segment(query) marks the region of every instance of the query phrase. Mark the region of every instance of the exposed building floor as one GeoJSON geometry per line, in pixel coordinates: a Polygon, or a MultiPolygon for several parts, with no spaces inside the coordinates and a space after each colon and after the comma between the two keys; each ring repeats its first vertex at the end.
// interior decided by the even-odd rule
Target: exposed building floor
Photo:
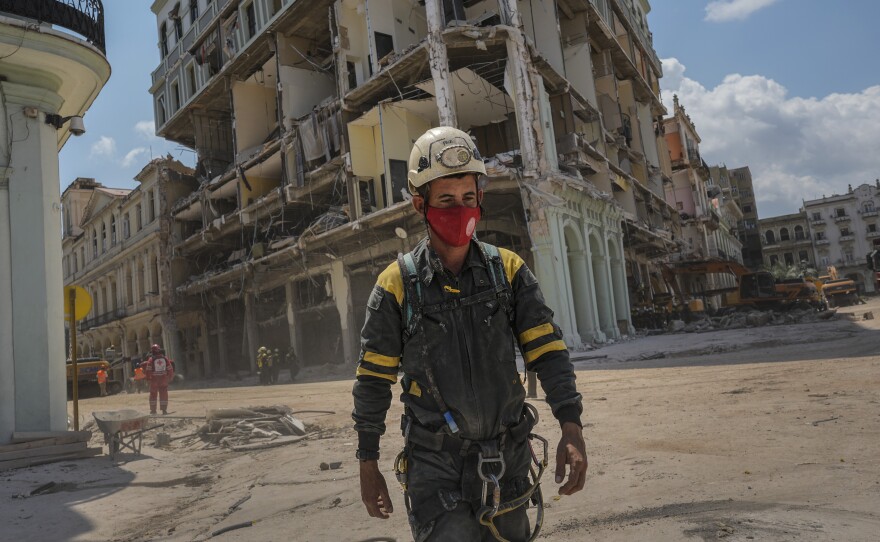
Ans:
{"type": "MultiPolygon", "coordinates": [[[[875,445],[880,439],[880,298],[842,310],[830,321],[692,334],[668,334],[629,340],[577,355],[578,382],[584,397],[584,418],[590,464],[586,490],[556,501],[552,470],[545,478],[546,511],[542,540],[668,541],[691,540],[874,540],[880,526],[880,464],[875,445]],[[861,319],[870,310],[878,319],[861,319]],[[666,357],[647,360],[662,351],[666,357]]],[[[311,431],[322,431],[298,443],[249,453],[203,448],[201,441],[181,437],[194,432],[200,421],[168,418],[165,428],[175,440],[165,449],[154,448],[152,435],[145,440],[143,457],[123,454],[117,466],[106,456],[2,473],[0,520],[6,539],[82,541],[205,540],[222,527],[253,521],[253,525],[216,536],[217,540],[410,540],[405,508],[390,465],[402,442],[395,427],[401,409],[396,403],[388,415],[389,433],[383,440],[381,466],[391,489],[395,512],[387,522],[368,518],[359,498],[357,461],[353,458],[356,439],[349,420],[352,366],[322,372],[308,370],[300,382],[261,387],[252,379],[237,387],[171,390],[171,416],[203,416],[209,408],[283,404],[298,410],[332,410],[336,414],[299,413],[311,431]],[[15,499],[48,482],[57,483],[54,493],[15,499]],[[321,463],[342,462],[339,469],[321,470],[321,463]]],[[[81,416],[90,420],[92,411],[128,408],[147,409],[146,393],[82,400],[81,416]]],[[[539,400],[540,432],[554,444],[559,435],[545,403],[539,400]]],[[[102,435],[94,435],[91,445],[101,445],[102,435]]]]}

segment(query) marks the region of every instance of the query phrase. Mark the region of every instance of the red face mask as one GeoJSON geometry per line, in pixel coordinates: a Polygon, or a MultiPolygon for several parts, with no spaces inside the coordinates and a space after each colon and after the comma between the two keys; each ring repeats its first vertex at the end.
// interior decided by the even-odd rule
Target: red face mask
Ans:
{"type": "Polygon", "coordinates": [[[458,206],[446,208],[429,207],[426,202],[427,211],[426,218],[432,229],[442,241],[448,245],[458,247],[466,245],[470,240],[481,217],[481,207],[474,207],[458,206]]]}

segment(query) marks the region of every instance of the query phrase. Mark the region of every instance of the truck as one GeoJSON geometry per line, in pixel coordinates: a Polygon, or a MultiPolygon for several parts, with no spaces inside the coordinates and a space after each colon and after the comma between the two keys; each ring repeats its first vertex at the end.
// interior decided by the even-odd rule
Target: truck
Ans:
{"type": "Polygon", "coordinates": [[[664,279],[675,293],[680,307],[688,307],[691,312],[703,306],[707,298],[718,296],[722,299],[721,308],[747,308],[785,310],[793,308],[812,308],[821,311],[825,306],[822,296],[815,284],[806,279],[793,279],[777,282],[771,273],[764,271],[753,272],[738,262],[730,260],[701,260],[677,262],[665,265],[662,269],[664,279]],[[722,274],[733,275],[736,280],[736,286],[693,292],[683,292],[681,283],[688,277],[706,276],[711,274],[722,274]],[[695,304],[693,298],[702,299],[702,303],[695,304]],[[687,300],[685,294],[689,294],[692,299],[687,300]]]}
{"type": "MultiPolygon", "coordinates": [[[[103,368],[108,373],[107,386],[108,393],[113,394],[120,392],[123,388],[123,383],[122,379],[119,375],[120,371],[113,370],[110,363],[101,357],[86,357],[77,359],[78,386],[80,394],[87,394],[96,393],[99,389],[96,376],[99,369],[103,368]]],[[[67,358],[66,365],[66,376],[68,396],[72,396],[73,371],[72,360],[67,358]]]]}
{"type": "Polygon", "coordinates": [[[856,284],[852,279],[846,278],[839,278],[836,268],[830,265],[827,269],[827,274],[820,276],[813,281],[816,286],[825,298],[830,307],[835,307],[853,305],[859,302],[858,289],[856,284]]]}

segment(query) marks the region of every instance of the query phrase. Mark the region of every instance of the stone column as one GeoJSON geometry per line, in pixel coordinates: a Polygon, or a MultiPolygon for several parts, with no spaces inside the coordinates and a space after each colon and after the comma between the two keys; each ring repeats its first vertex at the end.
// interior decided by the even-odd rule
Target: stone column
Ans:
{"type": "Polygon", "coordinates": [[[425,5],[428,28],[427,42],[430,68],[435,91],[435,101],[437,105],[440,125],[458,127],[455,96],[449,71],[446,47],[442,35],[444,28],[442,9],[442,0],[426,0],[425,5]]]}
{"type": "Polygon", "coordinates": [[[247,349],[250,368],[250,373],[256,373],[257,369],[256,360],[256,352],[259,347],[259,336],[256,322],[256,318],[254,302],[254,293],[246,291],[243,296],[245,307],[245,323],[247,339],[247,349]]]}
{"type": "Polygon", "coordinates": [[[225,329],[223,325],[222,312],[222,302],[218,302],[215,306],[216,338],[217,349],[220,366],[225,374],[229,369],[228,363],[227,346],[225,340],[225,329]]]}
{"type": "Polygon", "coordinates": [[[584,228],[585,250],[585,264],[588,280],[591,302],[588,308],[590,327],[590,332],[594,341],[601,343],[605,342],[607,338],[601,328],[600,324],[598,300],[598,293],[599,289],[593,267],[593,259],[592,248],[590,239],[589,224],[586,224],[584,228]]]}
{"type": "MultiPolygon", "coordinates": [[[[4,360],[0,365],[14,370],[5,372],[3,380],[14,379],[14,397],[5,393],[0,401],[1,412],[15,411],[14,431],[58,431],[67,429],[66,378],[64,364],[63,280],[61,269],[62,256],[58,159],[58,131],[45,122],[45,111],[58,111],[64,100],[51,90],[3,81],[4,103],[0,107],[4,121],[4,139],[9,136],[8,160],[3,189],[6,209],[0,208],[0,219],[8,221],[2,228],[8,232],[9,250],[16,257],[0,259],[0,293],[10,294],[0,302],[10,314],[2,321],[2,333],[12,332],[11,348],[2,347],[4,360]]],[[[0,442],[5,442],[9,435],[1,434],[0,442]]],[[[8,149],[4,140],[0,149],[8,149]]]]}
{"type": "Polygon", "coordinates": [[[355,330],[350,282],[348,276],[347,270],[342,260],[337,259],[332,262],[330,268],[330,278],[332,286],[333,295],[340,320],[340,325],[343,349],[343,358],[337,363],[355,363],[359,354],[358,343],[355,337],[355,330]]]}
{"type": "Polygon", "coordinates": [[[286,306],[286,310],[288,326],[289,340],[291,346],[298,359],[302,359],[301,354],[300,342],[296,322],[294,298],[294,282],[289,282],[285,284],[286,306]]]}
{"type": "MultiPolygon", "coordinates": [[[[11,268],[9,264],[12,260],[10,223],[8,219],[9,205],[9,177],[13,172],[11,168],[0,166],[0,299],[7,300],[13,299],[11,268]]],[[[0,374],[7,375],[15,375],[13,331],[13,324],[12,320],[13,312],[12,303],[0,301],[0,345],[4,345],[0,350],[0,374]]],[[[15,429],[15,402],[16,398],[15,389],[15,379],[11,378],[0,378],[0,435],[10,435],[15,429]]],[[[0,125],[6,121],[7,115],[1,104],[0,109],[3,113],[0,125]]]]}
{"type": "Polygon", "coordinates": [[[627,334],[632,335],[636,332],[632,322],[631,303],[626,275],[626,261],[624,255],[623,235],[618,235],[615,240],[618,247],[618,253],[621,257],[618,261],[618,271],[622,287],[620,294],[621,296],[621,301],[625,314],[627,334]]]}
{"type": "Polygon", "coordinates": [[[609,312],[611,316],[613,332],[612,337],[616,339],[620,337],[620,333],[618,321],[625,318],[620,312],[622,308],[618,303],[618,291],[620,287],[616,276],[612,268],[612,262],[611,253],[608,248],[609,240],[603,235],[605,246],[606,257],[604,259],[604,268],[607,275],[609,300],[609,312]]]}

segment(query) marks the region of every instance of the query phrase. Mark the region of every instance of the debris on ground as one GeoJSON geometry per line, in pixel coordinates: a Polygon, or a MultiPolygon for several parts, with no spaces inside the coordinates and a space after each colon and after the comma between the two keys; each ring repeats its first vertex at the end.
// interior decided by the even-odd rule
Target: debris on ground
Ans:
{"type": "Polygon", "coordinates": [[[812,322],[831,319],[836,315],[836,310],[829,310],[820,312],[810,309],[798,310],[794,309],[789,311],[757,310],[735,312],[719,316],[699,315],[688,323],[681,320],[673,320],[668,323],[667,332],[683,332],[688,333],[730,329],[736,329],[752,327],[762,327],[770,325],[781,325],[812,322]]]}
{"type": "Polygon", "coordinates": [[[300,441],[306,437],[307,430],[305,424],[291,414],[291,408],[281,405],[240,408],[210,409],[206,415],[206,423],[199,428],[197,432],[202,441],[241,451],[254,450],[278,446],[300,441]]]}

